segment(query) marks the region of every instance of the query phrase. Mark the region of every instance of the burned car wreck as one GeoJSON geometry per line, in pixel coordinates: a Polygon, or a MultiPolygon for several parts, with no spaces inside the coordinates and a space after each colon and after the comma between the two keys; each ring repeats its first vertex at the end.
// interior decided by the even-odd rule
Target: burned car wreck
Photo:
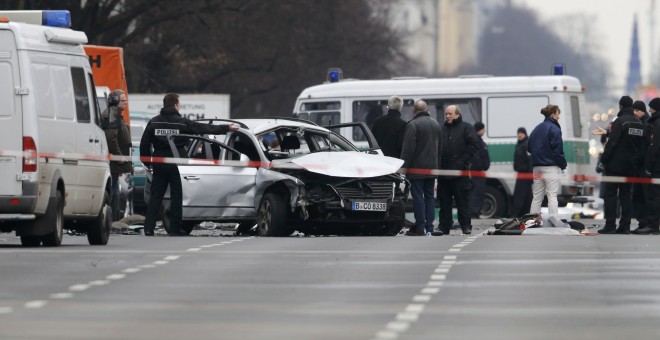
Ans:
{"type": "MultiPolygon", "coordinates": [[[[210,124],[239,124],[241,128],[226,135],[208,136],[176,135],[170,137],[170,144],[178,164],[183,190],[183,227],[189,233],[196,224],[205,221],[239,223],[237,232],[244,234],[253,232],[261,236],[287,236],[296,231],[312,235],[396,235],[403,228],[405,220],[405,200],[408,196],[409,184],[402,175],[397,173],[404,161],[383,156],[371,150],[361,151],[338,133],[310,122],[284,119],[208,120],[210,124]],[[174,142],[178,138],[188,139],[188,147],[178,151],[174,142]]],[[[170,232],[168,219],[169,191],[163,201],[163,225],[170,232]]],[[[371,134],[361,122],[354,127],[341,126],[341,128],[360,128],[371,134]]],[[[150,184],[148,179],[146,193],[147,199],[150,184]]],[[[371,146],[378,147],[372,139],[371,146]]]]}

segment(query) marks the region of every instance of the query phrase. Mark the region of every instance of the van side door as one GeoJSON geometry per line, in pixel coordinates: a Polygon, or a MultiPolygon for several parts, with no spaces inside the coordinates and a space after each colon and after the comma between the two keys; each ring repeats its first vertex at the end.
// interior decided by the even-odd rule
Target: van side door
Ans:
{"type": "Polygon", "coordinates": [[[0,30],[0,104],[0,146],[0,196],[13,196],[22,194],[22,182],[18,177],[22,172],[22,157],[20,153],[23,149],[23,129],[22,116],[21,95],[17,93],[21,88],[16,46],[13,33],[8,30],[0,30]]]}

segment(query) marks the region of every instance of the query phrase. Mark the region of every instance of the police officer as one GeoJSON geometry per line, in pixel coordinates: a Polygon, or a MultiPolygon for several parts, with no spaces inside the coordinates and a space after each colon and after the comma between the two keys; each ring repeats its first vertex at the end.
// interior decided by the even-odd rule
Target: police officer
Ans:
{"type": "MultiPolygon", "coordinates": [[[[177,165],[153,162],[151,157],[173,157],[167,137],[173,134],[225,134],[229,131],[235,131],[239,128],[233,125],[223,126],[197,123],[183,117],[179,113],[179,95],[171,93],[164,96],[163,105],[159,115],[151,119],[147,125],[141,139],[140,148],[141,158],[146,167],[153,168],[153,177],[151,187],[151,195],[147,208],[147,212],[144,224],[144,236],[153,236],[157,217],[162,204],[162,200],[168,185],[170,186],[171,204],[170,208],[171,230],[170,235],[177,236],[184,236],[188,234],[181,229],[182,219],[182,185],[177,165]]],[[[185,139],[178,139],[175,144],[181,149],[189,142],[185,139]]]]}
{"type": "MultiPolygon", "coordinates": [[[[639,170],[643,136],[643,126],[640,120],[634,116],[632,105],[633,101],[630,96],[622,96],[619,102],[620,110],[608,136],[601,159],[606,176],[621,176],[626,177],[635,176],[639,170]]],[[[629,234],[632,212],[631,183],[624,183],[608,182],[605,187],[604,199],[605,227],[597,231],[601,234],[629,234]],[[621,216],[618,229],[616,227],[616,217],[617,197],[621,207],[621,216]]]]}

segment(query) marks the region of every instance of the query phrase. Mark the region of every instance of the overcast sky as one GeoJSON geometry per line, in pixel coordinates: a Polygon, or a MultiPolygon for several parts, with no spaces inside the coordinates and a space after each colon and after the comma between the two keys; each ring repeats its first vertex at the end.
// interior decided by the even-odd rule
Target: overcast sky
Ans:
{"type": "MultiPolygon", "coordinates": [[[[528,7],[536,10],[540,18],[545,22],[559,16],[567,14],[584,13],[597,18],[593,25],[593,29],[605,40],[601,42],[604,58],[609,62],[615,75],[612,84],[619,88],[623,88],[628,71],[634,15],[638,14],[638,29],[640,48],[640,58],[642,66],[642,80],[647,81],[650,68],[650,21],[651,3],[656,0],[512,0],[516,3],[524,4],[528,7]]],[[[655,7],[656,18],[655,29],[655,60],[660,61],[660,36],[659,32],[660,20],[660,3],[656,2],[655,7]]],[[[570,74],[570,65],[566,66],[570,74]]],[[[660,68],[660,63],[655,64],[660,68]]]]}

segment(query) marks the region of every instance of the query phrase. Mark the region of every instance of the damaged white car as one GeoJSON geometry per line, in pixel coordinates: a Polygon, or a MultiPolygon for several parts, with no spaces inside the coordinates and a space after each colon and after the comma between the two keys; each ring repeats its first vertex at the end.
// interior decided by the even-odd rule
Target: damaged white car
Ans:
{"type": "MultiPolygon", "coordinates": [[[[170,137],[170,145],[176,158],[180,158],[178,166],[183,188],[183,227],[189,233],[196,224],[204,221],[240,223],[236,231],[243,234],[253,232],[261,236],[287,236],[297,231],[310,235],[396,235],[403,228],[405,220],[404,200],[408,197],[409,184],[401,174],[397,173],[404,161],[384,156],[374,151],[378,146],[364,123],[344,124],[326,128],[310,122],[293,119],[274,119],[208,120],[210,124],[238,124],[241,128],[226,135],[208,136],[177,135],[170,137]],[[372,149],[363,152],[333,130],[339,128],[362,129],[371,140],[372,149]],[[174,143],[177,138],[189,138],[188,147],[178,151],[174,143]]],[[[170,204],[168,191],[163,202],[163,222],[165,229],[169,231],[168,209],[170,204]]],[[[150,180],[149,176],[144,198],[148,197],[150,180]]]]}

